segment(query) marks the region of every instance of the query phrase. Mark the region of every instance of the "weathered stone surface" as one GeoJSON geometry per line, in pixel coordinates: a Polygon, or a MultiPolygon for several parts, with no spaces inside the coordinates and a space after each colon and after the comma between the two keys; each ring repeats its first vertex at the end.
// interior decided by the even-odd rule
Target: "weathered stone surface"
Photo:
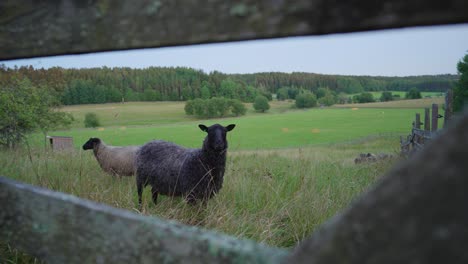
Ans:
{"type": "Polygon", "coordinates": [[[247,240],[241,240],[213,232],[168,221],[163,221],[153,217],[146,217],[123,210],[85,200],[72,196],[16,182],[7,178],[0,177],[0,239],[12,246],[50,263],[279,263],[288,253],[282,249],[272,248],[247,240]]]}
{"type": "Polygon", "coordinates": [[[22,0],[0,0],[0,59],[7,59],[116,50],[232,41],[359,31],[414,26],[468,22],[468,0],[436,0],[426,1],[388,0],[378,1],[370,0],[348,1],[307,0],[290,1],[278,0],[267,0],[255,1],[251,0],[235,1],[214,0],[210,1],[155,0],[143,1],[108,0],[92,1],[59,0],[54,1],[22,0]]]}
{"type": "Polygon", "coordinates": [[[423,150],[390,171],[378,184],[352,204],[349,208],[329,221],[313,234],[311,238],[301,243],[287,262],[292,263],[454,263],[468,263],[468,212],[467,208],[468,192],[468,112],[464,117],[456,122],[456,126],[449,128],[430,143],[423,150]]]}

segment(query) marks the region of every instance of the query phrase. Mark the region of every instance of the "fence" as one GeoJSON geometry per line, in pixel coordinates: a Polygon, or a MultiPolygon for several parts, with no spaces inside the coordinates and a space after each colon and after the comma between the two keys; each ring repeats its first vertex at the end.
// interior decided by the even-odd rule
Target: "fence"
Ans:
{"type": "Polygon", "coordinates": [[[278,263],[286,257],[287,250],[269,247],[247,240],[242,240],[208,231],[150,217],[143,216],[123,210],[85,200],[69,195],[36,187],[0,177],[0,203],[3,207],[0,211],[0,238],[33,255],[50,263],[221,263],[278,263]]]}
{"type": "Polygon", "coordinates": [[[72,137],[58,136],[46,136],[46,140],[48,140],[50,144],[50,146],[53,150],[57,150],[59,151],[64,150],[68,150],[73,149],[73,139],[72,137]]]}
{"type": "MultiPolygon", "coordinates": [[[[347,209],[324,224],[311,237],[290,250],[269,247],[253,242],[141,215],[24,184],[0,177],[0,240],[50,263],[150,263],[158,262],[188,263],[369,263],[468,263],[468,211],[464,210],[468,196],[467,158],[468,140],[468,113],[462,119],[444,132],[420,153],[392,170],[375,186],[359,198],[347,209]]],[[[212,1],[208,9],[204,1],[117,1],[110,6],[99,2],[43,1],[35,5],[33,1],[0,1],[0,9],[5,11],[5,17],[0,22],[0,59],[7,59],[150,47],[157,47],[201,43],[334,33],[424,25],[468,22],[468,14],[465,0],[407,1],[380,1],[362,0],[359,5],[351,5],[345,1],[298,0],[293,3],[285,1],[212,1]]]]}
{"type": "Polygon", "coordinates": [[[401,135],[400,139],[401,155],[406,157],[417,151],[422,149],[426,143],[427,143],[432,139],[440,132],[439,127],[439,119],[444,117],[444,127],[448,127],[447,126],[452,116],[453,94],[453,90],[447,90],[445,97],[445,103],[444,108],[445,112],[443,117],[439,112],[439,104],[432,104],[432,108],[425,108],[424,115],[424,122],[421,122],[421,117],[420,113],[415,113],[415,119],[412,124],[411,134],[404,138],[401,135]],[[424,125],[423,129],[420,127],[424,125]]]}

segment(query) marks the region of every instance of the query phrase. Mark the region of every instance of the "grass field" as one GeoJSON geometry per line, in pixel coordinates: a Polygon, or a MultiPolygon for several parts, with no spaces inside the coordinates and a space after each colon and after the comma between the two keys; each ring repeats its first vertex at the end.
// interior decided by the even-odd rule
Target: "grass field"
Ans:
{"type": "Polygon", "coordinates": [[[72,136],[77,147],[82,145],[89,137],[98,137],[112,145],[139,145],[154,139],[161,139],[171,141],[189,147],[199,147],[206,134],[199,130],[197,124],[202,123],[209,125],[216,123],[227,125],[231,123],[236,124],[236,128],[228,134],[231,150],[281,148],[305,146],[309,145],[347,141],[370,135],[376,135],[390,133],[405,133],[409,131],[415,111],[408,109],[362,109],[354,110],[347,108],[342,109],[314,109],[302,111],[292,111],[281,114],[261,115],[256,115],[237,118],[231,118],[197,121],[189,121],[170,124],[146,126],[116,126],[94,129],[79,129],[50,133],[51,135],[72,136]]]}
{"type": "Polygon", "coordinates": [[[122,126],[145,125],[154,125],[167,124],[185,121],[188,119],[184,111],[184,102],[129,102],[124,104],[120,103],[115,103],[91,105],[85,105],[67,106],[62,108],[62,111],[70,113],[74,116],[75,120],[71,128],[81,128],[85,126],[83,124],[85,113],[92,112],[97,114],[103,126],[122,126]]]}
{"type": "MultiPolygon", "coordinates": [[[[161,139],[175,142],[187,147],[199,147],[205,135],[197,128],[199,123],[210,125],[216,123],[226,125],[233,123],[237,125],[234,131],[228,134],[231,150],[289,148],[328,143],[343,142],[370,135],[395,134],[406,134],[410,130],[415,112],[423,113],[423,108],[439,100],[435,99],[421,99],[379,103],[375,103],[352,105],[337,105],[331,108],[317,108],[306,110],[291,110],[292,102],[273,102],[271,111],[264,114],[250,112],[247,116],[205,120],[196,120],[185,115],[183,109],[184,104],[179,102],[110,104],[91,106],[82,106],[68,107],[63,110],[74,114],[76,120],[81,120],[86,112],[92,111],[97,113],[104,126],[92,129],[78,128],[78,122],[72,130],[50,132],[49,135],[66,136],[73,136],[76,149],[91,137],[99,137],[109,144],[118,145],[140,145],[154,139],[161,139]]],[[[33,145],[43,144],[43,135],[36,134],[32,139],[33,145]]]]}
{"type": "MultiPolygon", "coordinates": [[[[377,163],[355,165],[353,161],[359,153],[384,152],[396,156],[399,150],[399,135],[407,135],[410,131],[414,114],[435,101],[412,100],[414,107],[403,108],[395,102],[374,104],[374,108],[367,108],[367,104],[297,110],[291,109],[292,102],[274,102],[268,114],[253,113],[250,104],[247,116],[208,120],[197,120],[185,116],[182,103],[133,103],[67,107],[62,110],[73,113],[77,121],[71,130],[51,132],[51,135],[66,135],[73,136],[76,149],[66,153],[44,151],[42,134],[31,137],[31,151],[24,149],[0,152],[0,174],[25,182],[143,214],[176,220],[186,224],[205,227],[238,237],[248,238],[274,246],[290,248],[312,234],[318,226],[348,205],[355,197],[363,192],[396,162],[397,158],[377,163]],[[188,147],[199,147],[205,135],[197,126],[200,122],[206,124],[220,123],[224,125],[235,123],[237,127],[227,136],[230,145],[223,188],[218,195],[208,202],[207,207],[189,206],[180,199],[162,196],[158,205],[151,203],[149,187],[145,191],[142,211],[136,210],[137,198],[134,177],[114,178],[102,172],[91,151],[83,151],[79,148],[90,137],[100,137],[108,143],[118,145],[139,145],[153,139],[166,139],[188,147]],[[81,129],[83,116],[87,112],[96,112],[101,119],[103,127],[96,129],[81,129]]],[[[0,256],[5,256],[10,263],[28,263],[36,261],[0,242],[0,256]]]]}
{"type": "Polygon", "coordinates": [[[379,178],[395,160],[379,163],[355,165],[353,159],[362,151],[396,154],[398,150],[398,141],[393,137],[371,137],[346,143],[291,149],[229,152],[224,184],[219,194],[209,202],[206,208],[189,206],[181,199],[161,196],[158,205],[154,205],[151,200],[150,188],[146,188],[143,197],[144,202],[142,211],[137,210],[137,197],[134,177],[115,178],[103,173],[91,152],[87,152],[75,150],[67,153],[53,152],[46,152],[42,149],[32,149],[31,154],[26,150],[0,152],[0,174],[25,182],[74,195],[146,215],[151,215],[179,221],[186,224],[201,226],[239,237],[248,238],[274,246],[291,247],[312,233],[316,227],[345,207],[358,195],[379,178]]]}
{"type": "Polygon", "coordinates": [[[404,109],[422,109],[427,107],[431,107],[434,103],[439,105],[439,109],[445,102],[443,97],[438,97],[434,98],[428,98],[409,100],[402,100],[383,102],[366,103],[360,104],[350,104],[334,105],[333,108],[370,108],[381,109],[385,108],[404,109]]]}

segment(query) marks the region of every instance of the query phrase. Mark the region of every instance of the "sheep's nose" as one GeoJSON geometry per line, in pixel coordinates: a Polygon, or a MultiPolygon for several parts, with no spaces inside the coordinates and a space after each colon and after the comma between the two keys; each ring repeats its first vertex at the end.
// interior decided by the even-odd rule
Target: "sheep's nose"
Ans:
{"type": "Polygon", "coordinates": [[[215,144],[214,149],[217,150],[223,150],[225,148],[225,144],[222,142],[217,142],[219,143],[215,144]]]}

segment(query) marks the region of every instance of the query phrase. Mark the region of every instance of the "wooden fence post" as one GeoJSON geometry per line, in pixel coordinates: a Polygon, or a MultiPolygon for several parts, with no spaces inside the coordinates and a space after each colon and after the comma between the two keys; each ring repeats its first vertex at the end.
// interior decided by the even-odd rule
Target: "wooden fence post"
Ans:
{"type": "Polygon", "coordinates": [[[438,105],[436,104],[432,104],[432,127],[431,131],[436,132],[438,128],[438,105]]]}
{"type": "Polygon", "coordinates": [[[415,126],[415,128],[419,129],[421,128],[421,124],[420,115],[419,113],[416,113],[415,126]]]}
{"type": "Polygon", "coordinates": [[[424,130],[429,131],[430,129],[430,118],[429,116],[430,110],[429,108],[425,108],[424,125],[424,130]]]}
{"type": "MultiPolygon", "coordinates": [[[[271,247],[249,240],[242,239],[195,227],[187,226],[154,217],[145,216],[73,196],[21,183],[0,176],[0,241],[41,259],[46,263],[126,263],[271,263],[275,264],[284,263],[283,259],[290,254],[286,249],[271,247]]],[[[0,263],[5,263],[1,255],[0,263]]]]}
{"type": "Polygon", "coordinates": [[[444,128],[446,128],[448,123],[452,117],[453,111],[453,93],[452,89],[448,89],[445,96],[445,104],[444,123],[444,128]]]}

